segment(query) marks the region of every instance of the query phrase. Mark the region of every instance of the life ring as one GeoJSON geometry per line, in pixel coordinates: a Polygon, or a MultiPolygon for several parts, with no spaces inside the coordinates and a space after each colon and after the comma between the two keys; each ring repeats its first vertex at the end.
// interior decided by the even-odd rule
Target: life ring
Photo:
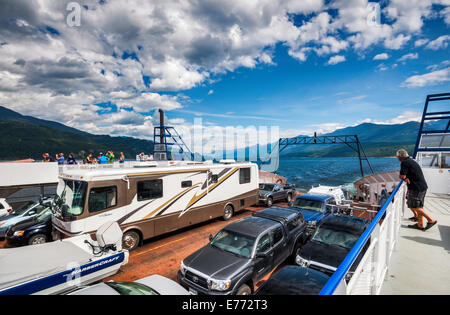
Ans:
{"type": "Polygon", "coordinates": [[[278,184],[282,184],[282,180],[280,179],[279,179],[275,182],[278,184]]]}

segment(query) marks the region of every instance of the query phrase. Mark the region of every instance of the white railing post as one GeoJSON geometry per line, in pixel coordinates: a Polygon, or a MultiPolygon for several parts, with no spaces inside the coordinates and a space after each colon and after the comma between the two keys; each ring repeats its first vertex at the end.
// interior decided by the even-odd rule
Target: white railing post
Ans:
{"type": "Polygon", "coordinates": [[[379,269],[380,253],[380,227],[381,226],[377,225],[372,233],[371,238],[375,243],[376,244],[373,250],[373,260],[372,264],[373,266],[371,280],[371,295],[375,295],[377,291],[378,275],[380,273],[379,269]]]}

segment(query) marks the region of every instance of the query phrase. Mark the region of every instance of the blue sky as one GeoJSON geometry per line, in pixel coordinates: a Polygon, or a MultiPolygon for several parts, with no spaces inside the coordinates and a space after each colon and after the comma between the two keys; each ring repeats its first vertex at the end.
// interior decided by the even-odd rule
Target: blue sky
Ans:
{"type": "MultiPolygon", "coordinates": [[[[326,123],[335,123],[341,125],[351,125],[368,119],[381,122],[387,122],[407,112],[421,113],[427,94],[447,92],[450,86],[448,80],[439,84],[410,88],[403,86],[404,81],[410,77],[430,72],[430,67],[438,65],[444,67],[449,65],[450,51],[448,47],[438,50],[433,50],[415,46],[413,39],[399,50],[388,50],[382,45],[375,45],[360,55],[352,51],[342,53],[347,61],[334,65],[327,65],[328,57],[313,56],[305,62],[300,62],[287,54],[287,48],[281,44],[277,45],[274,51],[273,65],[260,65],[253,69],[239,68],[235,72],[220,76],[216,82],[192,89],[183,93],[191,98],[201,100],[199,103],[187,104],[185,108],[171,112],[170,116],[189,119],[204,112],[204,119],[214,123],[230,125],[239,124],[272,124],[279,125],[283,128],[312,130],[326,123]],[[390,57],[385,60],[372,60],[375,56],[386,52],[390,57]],[[408,59],[399,62],[399,58],[409,54],[417,54],[417,59],[408,59]],[[268,119],[256,119],[247,116],[260,116],[268,119]],[[208,114],[220,115],[229,113],[218,118],[208,114]]],[[[440,21],[426,22],[420,37],[434,39],[449,33],[449,27],[440,21]]],[[[405,119],[415,119],[419,116],[412,114],[405,119]]]]}
{"type": "Polygon", "coordinates": [[[419,119],[426,94],[448,92],[450,85],[450,2],[446,0],[397,0],[374,2],[363,0],[294,0],[220,1],[216,0],[156,1],[119,0],[113,1],[79,0],[79,11],[67,7],[68,1],[0,1],[2,9],[0,17],[0,104],[24,114],[57,121],[91,133],[152,138],[153,128],[158,121],[157,108],[164,108],[169,124],[176,126],[189,139],[194,129],[194,118],[202,118],[205,133],[241,126],[279,126],[281,136],[327,132],[364,122],[383,123],[399,123],[419,119]],[[370,23],[369,18],[373,13],[379,3],[379,23],[370,23]],[[68,20],[74,14],[79,14],[79,25],[74,25],[68,20]]]}

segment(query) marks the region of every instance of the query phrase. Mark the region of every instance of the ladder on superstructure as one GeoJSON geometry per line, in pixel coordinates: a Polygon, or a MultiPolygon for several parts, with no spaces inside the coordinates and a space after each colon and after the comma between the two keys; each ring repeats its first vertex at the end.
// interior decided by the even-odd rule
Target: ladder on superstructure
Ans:
{"type": "MultiPolygon", "coordinates": [[[[431,153],[436,152],[450,152],[450,111],[440,111],[430,112],[428,111],[430,102],[434,102],[450,100],[450,93],[444,93],[438,94],[427,95],[418,134],[414,151],[413,158],[416,158],[418,153],[425,152],[431,153]],[[425,123],[429,121],[442,121],[448,120],[445,129],[430,129],[424,130],[425,123]],[[431,140],[427,143],[426,139],[431,140]]],[[[437,155],[434,155],[431,164],[433,164],[437,155]]]]}

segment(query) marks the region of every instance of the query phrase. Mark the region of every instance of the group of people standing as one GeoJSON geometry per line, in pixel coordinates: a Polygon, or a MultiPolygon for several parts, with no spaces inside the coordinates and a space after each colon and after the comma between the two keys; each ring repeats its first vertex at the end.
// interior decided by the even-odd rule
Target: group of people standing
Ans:
{"type": "MultiPolygon", "coordinates": [[[[97,157],[93,156],[93,154],[89,154],[85,159],[84,157],[82,164],[113,164],[116,160],[116,158],[113,151],[109,151],[104,155],[101,151],[97,157]]],[[[74,154],[69,154],[66,160],[63,153],[56,154],[55,159],[48,153],[44,153],[42,162],[57,162],[61,165],[66,164],[72,165],[79,164],[74,157],[74,154]]],[[[119,156],[118,160],[121,164],[125,162],[125,156],[123,152],[120,152],[120,156],[119,156]]]]}
{"type": "Polygon", "coordinates": [[[56,154],[54,159],[49,153],[44,153],[42,162],[58,162],[58,164],[77,164],[76,159],[75,160],[73,153],[69,154],[67,159],[66,161],[65,157],[63,153],[56,154]]]}

